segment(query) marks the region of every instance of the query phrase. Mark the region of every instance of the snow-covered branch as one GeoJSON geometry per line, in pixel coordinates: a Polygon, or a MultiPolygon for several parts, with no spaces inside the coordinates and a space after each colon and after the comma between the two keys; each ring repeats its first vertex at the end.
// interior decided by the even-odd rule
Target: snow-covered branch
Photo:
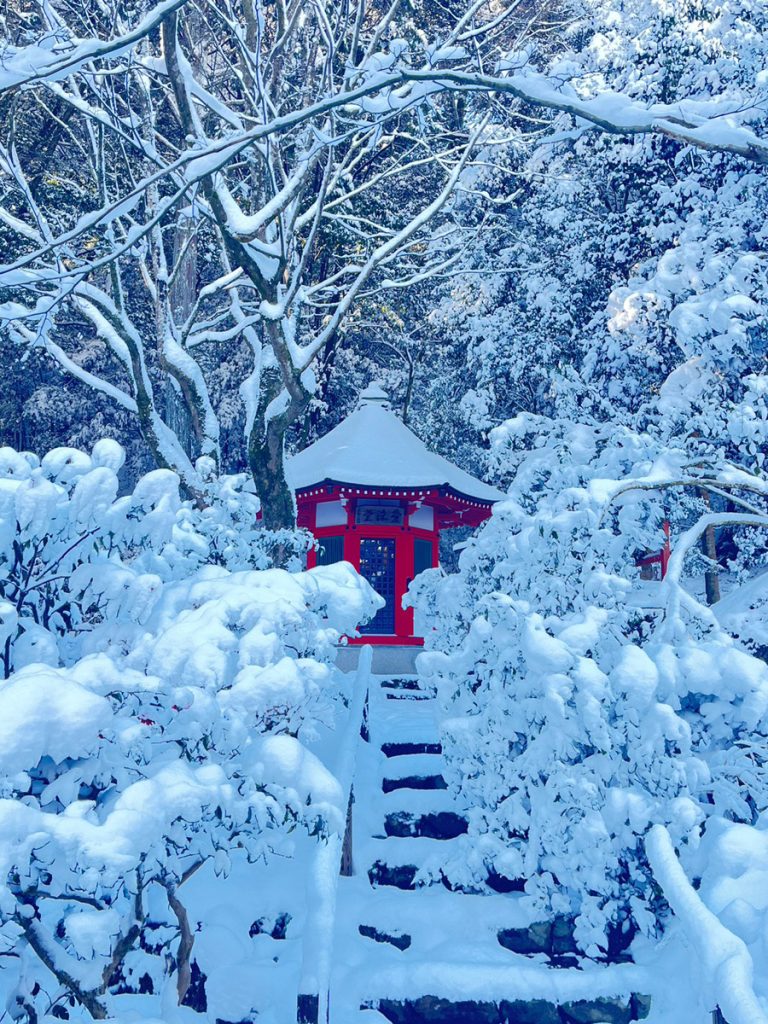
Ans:
{"type": "Polygon", "coordinates": [[[677,856],[668,830],[663,825],[654,825],[645,838],[645,846],[654,876],[671,908],[680,922],[688,942],[698,959],[701,979],[706,986],[710,1008],[714,1010],[719,1007],[729,1024],[768,1024],[768,1016],[754,993],[753,980],[754,971],[752,959],[743,941],[727,929],[704,903],[686,876],[677,856]]]}
{"type": "Polygon", "coordinates": [[[58,31],[42,42],[15,49],[10,47],[0,58],[0,95],[40,82],[55,81],[76,72],[92,61],[121,56],[156,29],[163,19],[170,13],[182,7],[189,0],[159,0],[150,12],[133,28],[109,40],[67,38],[63,40],[57,38],[58,31]]]}

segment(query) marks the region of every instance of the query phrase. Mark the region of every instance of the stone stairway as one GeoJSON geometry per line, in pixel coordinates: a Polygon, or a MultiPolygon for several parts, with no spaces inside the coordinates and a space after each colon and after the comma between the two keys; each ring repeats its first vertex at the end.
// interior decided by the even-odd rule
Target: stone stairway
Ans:
{"type": "Polygon", "coordinates": [[[566,927],[532,921],[514,884],[490,884],[483,893],[457,892],[443,869],[451,853],[461,856],[467,825],[446,784],[433,695],[413,676],[371,680],[368,721],[370,742],[360,742],[355,779],[352,844],[353,876],[340,879],[330,1003],[330,1024],[528,1024],[625,1024],[645,1017],[648,1011],[639,970],[631,963],[602,966],[574,958],[566,927]]]}

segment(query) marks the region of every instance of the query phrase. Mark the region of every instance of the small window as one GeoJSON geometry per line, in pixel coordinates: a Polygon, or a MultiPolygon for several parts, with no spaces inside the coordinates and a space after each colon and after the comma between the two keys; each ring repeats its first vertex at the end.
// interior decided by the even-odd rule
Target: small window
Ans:
{"type": "Polygon", "coordinates": [[[316,526],[321,528],[331,526],[345,526],[347,522],[347,514],[346,509],[339,500],[319,502],[316,508],[316,526]]]}
{"type": "Polygon", "coordinates": [[[414,575],[417,575],[426,570],[433,567],[433,546],[432,542],[427,540],[416,538],[414,541],[414,575]]]}
{"type": "Polygon", "coordinates": [[[339,535],[319,538],[319,546],[317,552],[317,565],[329,565],[343,560],[343,536],[339,535]]]}
{"type": "Polygon", "coordinates": [[[434,527],[434,509],[430,506],[422,505],[409,515],[409,525],[414,528],[433,531],[434,527]]]}

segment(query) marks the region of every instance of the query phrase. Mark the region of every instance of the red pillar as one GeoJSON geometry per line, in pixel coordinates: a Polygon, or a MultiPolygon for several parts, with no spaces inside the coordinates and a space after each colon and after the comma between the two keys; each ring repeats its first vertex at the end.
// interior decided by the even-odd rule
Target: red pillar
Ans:
{"type": "MultiPolygon", "coordinates": [[[[305,499],[297,498],[298,513],[298,525],[303,526],[309,529],[315,539],[317,539],[316,528],[316,502],[305,499]]],[[[313,547],[307,552],[306,559],[306,566],[308,570],[317,566],[317,550],[313,547]]]]}
{"type": "Polygon", "coordinates": [[[671,554],[670,533],[670,523],[668,519],[665,519],[663,525],[665,538],[663,547],[661,551],[661,575],[662,581],[665,577],[667,572],[669,560],[671,554]]]}
{"type": "MultiPolygon", "coordinates": [[[[310,569],[316,567],[317,563],[317,551],[314,547],[307,552],[307,568],[310,569]]],[[[316,512],[316,504],[313,502],[310,512],[312,526],[311,526],[310,530],[317,541],[316,526],[317,517],[316,512]]]]}
{"type": "Polygon", "coordinates": [[[396,538],[395,567],[395,632],[398,637],[413,637],[414,623],[414,616],[413,609],[403,609],[402,600],[409,584],[414,578],[414,536],[411,528],[405,527],[399,533],[396,538]]]}
{"type": "Polygon", "coordinates": [[[360,539],[355,520],[355,499],[347,499],[347,524],[344,535],[344,559],[352,564],[359,572],[360,566],[360,539]]]}

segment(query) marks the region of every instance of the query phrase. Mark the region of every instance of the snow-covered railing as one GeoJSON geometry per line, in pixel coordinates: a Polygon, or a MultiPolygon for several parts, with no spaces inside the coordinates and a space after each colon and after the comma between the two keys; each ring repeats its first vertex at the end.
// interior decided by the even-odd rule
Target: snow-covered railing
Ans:
{"type": "Polygon", "coordinates": [[[718,918],[703,902],[689,881],[677,857],[671,837],[665,826],[655,825],[648,834],[645,845],[651,869],[667,901],[680,922],[688,941],[698,954],[701,965],[701,977],[706,980],[708,988],[707,994],[713,1008],[713,1024],[725,1019],[730,1024],[768,1024],[768,1017],[755,994],[753,986],[753,961],[744,942],[725,927],[718,918]]]}
{"type": "MultiPolygon", "coordinates": [[[[326,842],[320,842],[312,864],[307,886],[307,899],[308,911],[304,935],[302,967],[297,999],[297,1024],[327,1024],[329,1017],[329,992],[338,881],[341,870],[345,844],[344,827],[341,831],[331,834],[326,842]]],[[[366,644],[360,650],[360,656],[354,682],[348,720],[337,755],[335,774],[344,795],[344,808],[350,808],[357,750],[363,724],[372,664],[372,648],[366,644]]],[[[351,819],[346,815],[347,830],[351,829],[351,819]]]]}

